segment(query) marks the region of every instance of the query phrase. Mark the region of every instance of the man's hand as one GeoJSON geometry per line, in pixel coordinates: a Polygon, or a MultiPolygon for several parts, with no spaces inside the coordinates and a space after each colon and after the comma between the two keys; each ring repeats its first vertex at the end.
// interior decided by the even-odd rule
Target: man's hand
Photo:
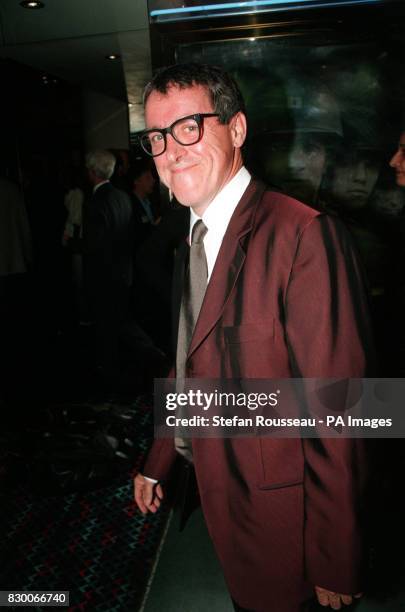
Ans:
{"type": "Polygon", "coordinates": [[[362,592],[355,595],[350,595],[337,593],[328,590],[321,587],[315,586],[315,590],[319,604],[326,607],[329,606],[334,610],[340,610],[342,605],[349,605],[353,602],[353,598],[359,598],[362,596],[362,592]]]}
{"type": "Polygon", "coordinates": [[[161,485],[157,483],[154,483],[146,479],[140,472],[134,479],[134,498],[137,505],[141,512],[145,515],[148,511],[155,513],[159,508],[164,495],[161,485]]]}

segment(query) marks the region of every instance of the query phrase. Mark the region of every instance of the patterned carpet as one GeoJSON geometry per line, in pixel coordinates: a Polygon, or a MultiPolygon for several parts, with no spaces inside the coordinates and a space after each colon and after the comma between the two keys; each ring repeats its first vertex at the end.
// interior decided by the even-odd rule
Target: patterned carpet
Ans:
{"type": "Polygon", "coordinates": [[[2,478],[7,484],[1,503],[2,559],[0,590],[70,590],[70,611],[136,612],[139,608],[168,515],[165,506],[155,515],[144,518],[136,509],[133,500],[132,479],[142,462],[152,436],[151,402],[141,398],[132,404],[66,405],[49,408],[34,432],[36,441],[29,446],[29,452],[17,448],[12,433],[0,435],[0,442],[4,456],[2,478]]]}

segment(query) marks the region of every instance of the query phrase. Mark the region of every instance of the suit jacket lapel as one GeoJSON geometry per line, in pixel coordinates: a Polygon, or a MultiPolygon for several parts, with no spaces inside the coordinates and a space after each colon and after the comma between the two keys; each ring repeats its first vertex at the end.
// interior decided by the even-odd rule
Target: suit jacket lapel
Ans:
{"type": "Polygon", "coordinates": [[[246,252],[241,243],[244,236],[249,233],[253,225],[256,208],[265,189],[265,185],[258,181],[252,180],[241,199],[231,219],[223,240],[204,298],[200,313],[194,332],[189,351],[189,356],[196,349],[215,325],[220,317],[238,277],[246,256],[246,252]]]}

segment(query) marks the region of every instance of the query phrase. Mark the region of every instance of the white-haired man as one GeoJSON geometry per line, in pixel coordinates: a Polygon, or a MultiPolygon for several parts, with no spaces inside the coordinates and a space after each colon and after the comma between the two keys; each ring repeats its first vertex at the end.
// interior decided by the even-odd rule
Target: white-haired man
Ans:
{"type": "Polygon", "coordinates": [[[85,277],[96,326],[97,365],[101,368],[103,379],[108,385],[114,384],[118,373],[118,341],[120,330],[127,316],[129,287],[131,283],[132,213],[131,203],[128,195],[111,184],[110,179],[113,173],[116,161],[113,154],[105,150],[94,150],[85,157],[89,180],[93,187],[93,195],[85,210],[84,224],[85,277]]]}

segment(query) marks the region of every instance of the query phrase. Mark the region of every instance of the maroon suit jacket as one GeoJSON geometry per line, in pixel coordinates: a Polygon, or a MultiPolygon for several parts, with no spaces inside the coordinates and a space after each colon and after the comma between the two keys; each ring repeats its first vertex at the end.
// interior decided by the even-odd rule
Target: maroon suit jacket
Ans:
{"type": "MultiPolygon", "coordinates": [[[[361,377],[366,375],[366,355],[371,350],[368,312],[359,265],[346,232],[335,220],[281,194],[267,191],[261,183],[252,180],[229,222],[207,290],[191,344],[187,364],[187,377],[210,378],[361,377]]],[[[269,438],[197,439],[193,441],[193,456],[203,511],[232,596],[241,606],[261,612],[298,612],[301,602],[313,593],[313,584],[339,592],[354,593],[361,590],[362,545],[359,510],[365,478],[364,446],[360,439],[275,439],[269,438]]],[[[155,440],[144,469],[146,475],[161,480],[166,478],[175,458],[173,439],[155,440]]]]}

